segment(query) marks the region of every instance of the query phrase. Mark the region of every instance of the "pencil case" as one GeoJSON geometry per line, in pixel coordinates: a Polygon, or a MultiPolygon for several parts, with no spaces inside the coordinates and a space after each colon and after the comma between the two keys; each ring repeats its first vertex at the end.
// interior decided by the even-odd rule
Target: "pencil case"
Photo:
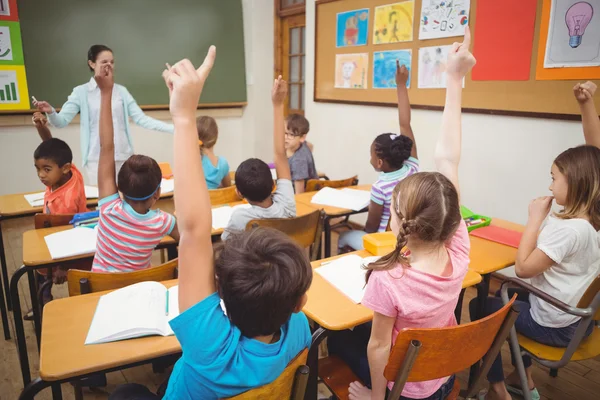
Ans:
{"type": "Polygon", "coordinates": [[[468,232],[470,232],[474,230],[482,227],[489,226],[493,218],[475,213],[466,207],[461,205],[461,215],[465,222],[466,223],[468,232]]]}
{"type": "Polygon", "coordinates": [[[376,256],[382,256],[391,253],[395,248],[397,243],[397,239],[393,232],[377,232],[379,233],[374,233],[363,236],[363,243],[365,250],[372,254],[376,256]]]}
{"type": "Polygon", "coordinates": [[[96,211],[92,211],[75,214],[73,218],[70,222],[73,226],[75,226],[82,223],[86,221],[93,220],[94,220],[95,218],[96,222],[99,217],[99,210],[94,210],[96,211]]]}

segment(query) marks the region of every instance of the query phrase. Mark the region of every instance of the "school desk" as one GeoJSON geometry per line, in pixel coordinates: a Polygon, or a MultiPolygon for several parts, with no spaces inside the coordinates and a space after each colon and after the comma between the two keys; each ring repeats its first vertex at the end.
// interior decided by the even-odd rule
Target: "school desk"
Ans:
{"type": "MultiPolygon", "coordinates": [[[[312,198],[318,192],[306,192],[296,195],[296,203],[303,203],[317,209],[322,209],[326,215],[324,222],[325,243],[324,248],[324,258],[331,257],[331,226],[330,221],[334,218],[343,217],[363,213],[368,211],[368,207],[358,211],[325,205],[321,205],[312,203],[312,198]]],[[[371,189],[371,185],[358,185],[349,187],[351,189],[370,191],[371,189]]]]}
{"type": "MultiPolygon", "coordinates": [[[[23,265],[16,270],[10,281],[10,298],[14,302],[13,313],[19,358],[24,384],[27,385],[31,380],[27,350],[20,304],[20,299],[18,287],[19,281],[24,274],[28,274],[29,287],[33,312],[33,317],[38,349],[40,345],[41,329],[39,303],[36,289],[34,271],[38,269],[47,268],[57,265],[67,266],[74,261],[93,257],[94,253],[85,254],[77,256],[58,259],[52,259],[44,238],[48,235],[73,228],[70,226],[61,226],[27,231],[23,235],[23,265]]],[[[177,257],[176,243],[173,238],[167,236],[162,239],[157,248],[167,248],[170,260],[177,257]]]]}

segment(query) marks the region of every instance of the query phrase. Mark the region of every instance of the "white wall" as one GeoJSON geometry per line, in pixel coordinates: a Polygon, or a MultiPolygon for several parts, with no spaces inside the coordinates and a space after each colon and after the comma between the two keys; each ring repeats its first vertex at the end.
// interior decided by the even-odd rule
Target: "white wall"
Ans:
{"type": "MultiPolygon", "coordinates": [[[[580,123],[560,121],[472,114],[464,113],[463,118],[463,151],[460,172],[462,203],[478,213],[522,223],[526,221],[528,204],[531,199],[548,193],[551,162],[561,151],[584,142],[580,123]]],[[[314,142],[317,169],[325,172],[332,178],[343,178],[358,174],[361,183],[373,183],[378,175],[369,164],[369,146],[376,135],[387,132],[398,132],[397,111],[392,108],[343,105],[339,104],[317,103],[313,102],[315,9],[314,0],[308,0],[306,19],[306,83],[306,115],[311,125],[309,140],[314,142]]],[[[412,110],[412,126],[416,137],[422,168],[429,171],[433,168],[433,151],[441,120],[441,112],[434,111],[412,110]]]]}

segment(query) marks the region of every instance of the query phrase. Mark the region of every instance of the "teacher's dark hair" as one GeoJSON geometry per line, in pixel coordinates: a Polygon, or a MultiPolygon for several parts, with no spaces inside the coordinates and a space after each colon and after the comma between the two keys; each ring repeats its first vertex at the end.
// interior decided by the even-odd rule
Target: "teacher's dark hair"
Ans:
{"type": "MultiPolygon", "coordinates": [[[[103,45],[98,45],[98,44],[90,47],[88,51],[88,61],[96,62],[97,58],[100,53],[104,51],[108,51],[113,52],[112,49],[107,46],[103,45]]],[[[88,62],[88,67],[93,73],[94,69],[90,67],[88,62]]]]}

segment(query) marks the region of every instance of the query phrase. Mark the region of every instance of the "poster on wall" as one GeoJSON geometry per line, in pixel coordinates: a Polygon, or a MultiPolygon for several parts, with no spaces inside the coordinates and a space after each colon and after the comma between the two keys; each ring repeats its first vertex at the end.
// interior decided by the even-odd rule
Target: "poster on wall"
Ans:
{"type": "Polygon", "coordinates": [[[18,16],[16,0],[0,0],[0,21],[18,21],[18,16]]]}
{"type": "Polygon", "coordinates": [[[4,66],[0,65],[0,110],[12,110],[29,109],[28,92],[24,66],[4,66]]]}
{"type": "Polygon", "coordinates": [[[335,80],[335,88],[348,89],[367,89],[367,76],[369,57],[368,53],[359,53],[355,54],[337,54],[336,57],[335,80]]]}
{"type": "Polygon", "coordinates": [[[406,87],[410,89],[412,52],[409,48],[404,50],[398,50],[374,52],[373,59],[373,88],[378,89],[385,89],[396,88],[395,76],[396,72],[396,60],[401,65],[405,65],[409,72],[409,79],[407,80],[406,87]]]}
{"type": "Polygon", "coordinates": [[[362,46],[367,45],[369,17],[369,8],[361,9],[338,13],[336,19],[336,47],[362,46]]]}
{"type": "Polygon", "coordinates": [[[375,8],[374,17],[373,40],[373,44],[385,44],[410,41],[413,41],[414,5],[414,1],[410,0],[397,3],[380,6],[375,8]]]}
{"type": "MultiPolygon", "coordinates": [[[[418,63],[418,88],[423,89],[442,88],[446,88],[446,63],[451,46],[450,44],[446,46],[436,46],[420,48],[419,50],[418,63]]],[[[463,88],[464,86],[464,77],[463,79],[463,88]]]]}
{"type": "Polygon", "coordinates": [[[570,0],[553,0],[551,6],[550,17],[548,25],[548,32],[544,62],[544,68],[563,68],[600,66],[600,1],[590,0],[586,1],[570,0]]]}
{"type": "Polygon", "coordinates": [[[444,0],[423,0],[421,11],[419,33],[419,40],[444,38],[464,35],[465,26],[469,23],[470,0],[456,0],[452,1],[444,0]]]}
{"type": "Polygon", "coordinates": [[[20,25],[18,22],[6,21],[0,21],[0,65],[23,65],[24,63],[20,30],[20,25]]]}

